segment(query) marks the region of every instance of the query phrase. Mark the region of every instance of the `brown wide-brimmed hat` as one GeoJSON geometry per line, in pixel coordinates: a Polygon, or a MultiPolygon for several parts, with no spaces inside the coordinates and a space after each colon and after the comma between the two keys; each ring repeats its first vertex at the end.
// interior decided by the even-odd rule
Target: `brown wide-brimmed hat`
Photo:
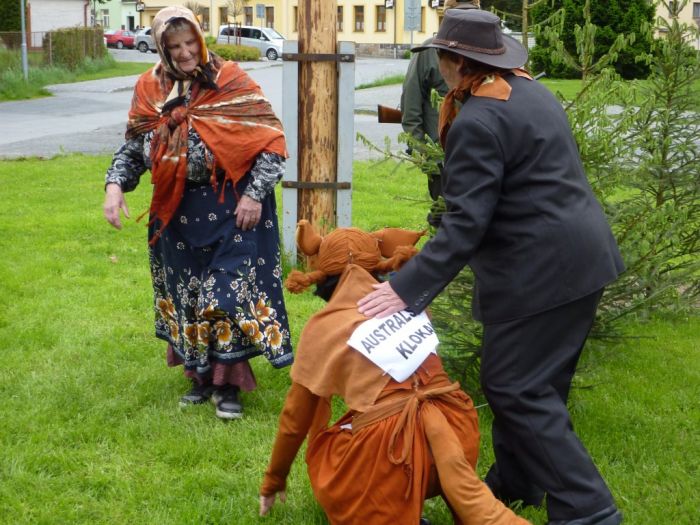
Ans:
{"type": "Polygon", "coordinates": [[[446,11],[450,9],[476,9],[480,8],[480,4],[479,0],[459,1],[461,0],[445,0],[444,3],[443,10],[446,11]]]}
{"type": "Polygon", "coordinates": [[[453,52],[485,64],[504,69],[518,68],[524,65],[528,57],[527,49],[515,39],[506,35],[500,30],[500,18],[490,12],[473,9],[464,10],[460,9],[451,9],[446,11],[437,34],[431,43],[412,48],[411,51],[416,52],[431,48],[441,49],[453,52]]]}

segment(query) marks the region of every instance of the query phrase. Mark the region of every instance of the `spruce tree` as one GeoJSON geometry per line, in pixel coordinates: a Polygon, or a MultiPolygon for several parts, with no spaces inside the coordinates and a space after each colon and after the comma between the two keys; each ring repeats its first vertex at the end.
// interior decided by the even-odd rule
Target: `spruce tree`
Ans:
{"type": "MultiPolygon", "coordinates": [[[[635,57],[648,54],[652,45],[652,36],[642,28],[653,23],[655,16],[655,6],[647,0],[613,0],[603,1],[597,0],[590,2],[591,21],[597,28],[594,60],[604,55],[620,34],[636,33],[636,38],[617,58],[614,68],[621,77],[626,79],[645,78],[649,72],[649,66],[642,62],[635,61],[635,57]]],[[[563,22],[561,26],[560,38],[568,52],[573,55],[577,54],[576,46],[575,27],[584,25],[584,6],[587,0],[553,0],[537,6],[533,11],[535,21],[544,20],[559,10],[563,11],[563,22]]],[[[537,47],[532,53],[532,70],[543,71],[554,77],[575,78],[581,75],[573,69],[552,63],[547,43],[538,38],[537,47]]]]}

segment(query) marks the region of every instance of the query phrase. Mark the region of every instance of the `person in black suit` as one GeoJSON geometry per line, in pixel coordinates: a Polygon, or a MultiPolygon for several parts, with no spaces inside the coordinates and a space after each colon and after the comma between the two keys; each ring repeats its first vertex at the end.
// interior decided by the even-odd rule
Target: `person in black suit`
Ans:
{"type": "Polygon", "coordinates": [[[505,501],[522,500],[524,504],[541,505],[545,494],[550,525],[616,525],[623,520],[610,492],[572,426],[566,404],[572,378],[604,288],[625,269],[610,228],[586,178],[565,112],[554,96],[521,68],[527,59],[527,51],[516,41],[500,32],[500,19],[491,13],[477,10],[448,10],[431,47],[438,49],[441,72],[450,88],[440,113],[440,138],[445,150],[443,189],[447,210],[433,239],[388,282],[381,283],[358,303],[360,313],[381,318],[405,308],[421,312],[467,263],[475,273],[474,316],[484,324],[481,375],[482,387],[494,414],[493,439],[496,460],[485,480],[497,496],[505,501]]]}

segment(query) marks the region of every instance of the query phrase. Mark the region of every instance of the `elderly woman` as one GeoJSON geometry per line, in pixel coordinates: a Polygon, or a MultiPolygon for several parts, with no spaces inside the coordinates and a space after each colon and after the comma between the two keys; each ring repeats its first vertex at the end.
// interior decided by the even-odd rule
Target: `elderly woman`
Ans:
{"type": "Polygon", "coordinates": [[[248,360],[262,353],[276,369],[293,363],[286,310],[282,296],[279,241],[273,188],[282,176],[286,151],[282,127],[257,85],[235,64],[224,60],[207,50],[199,24],[191,11],[181,7],[166,7],[157,14],[151,25],[161,61],[140,77],[136,84],[126,131],[126,142],[115,154],[106,176],[105,217],[117,230],[121,228],[120,211],[130,217],[123,193],[134,190],[145,170],[151,170],[153,187],[149,225],[149,255],[154,295],[156,336],[168,342],[167,361],[171,367],[183,363],[185,375],[192,380],[192,389],[180,399],[181,406],[214,400],[218,418],[232,419],[243,416],[239,392],[255,389],[256,382],[248,360]]]}
{"type": "Polygon", "coordinates": [[[467,263],[475,273],[474,315],[484,323],[480,382],[494,414],[493,441],[496,460],[485,481],[503,501],[521,500],[524,504],[541,505],[545,494],[550,525],[616,525],[623,520],[604,481],[575,432],[566,405],[572,378],[605,285],[616,279],[624,267],[608,223],[588,183],[569,124],[561,105],[551,93],[521,69],[528,56],[523,46],[500,32],[500,19],[491,13],[477,10],[449,10],[429,48],[437,49],[441,74],[450,88],[440,113],[439,135],[446,152],[442,186],[447,208],[435,236],[390,281],[375,286],[375,290],[360,301],[360,313],[382,317],[407,307],[420,313],[467,263]]]}

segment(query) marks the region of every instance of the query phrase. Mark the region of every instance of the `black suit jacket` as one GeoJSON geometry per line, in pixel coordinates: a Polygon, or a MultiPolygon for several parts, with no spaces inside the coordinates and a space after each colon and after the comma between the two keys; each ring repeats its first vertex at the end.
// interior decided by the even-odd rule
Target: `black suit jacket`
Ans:
{"type": "Polygon", "coordinates": [[[443,188],[447,209],[436,235],[391,280],[391,286],[413,311],[422,311],[458,273],[468,263],[476,276],[475,317],[488,324],[524,317],[567,303],[599,290],[617,277],[624,267],[610,228],[586,178],[566,115],[557,99],[540,83],[510,74],[505,77],[513,89],[508,101],[471,96],[465,102],[447,135],[443,188]]]}

